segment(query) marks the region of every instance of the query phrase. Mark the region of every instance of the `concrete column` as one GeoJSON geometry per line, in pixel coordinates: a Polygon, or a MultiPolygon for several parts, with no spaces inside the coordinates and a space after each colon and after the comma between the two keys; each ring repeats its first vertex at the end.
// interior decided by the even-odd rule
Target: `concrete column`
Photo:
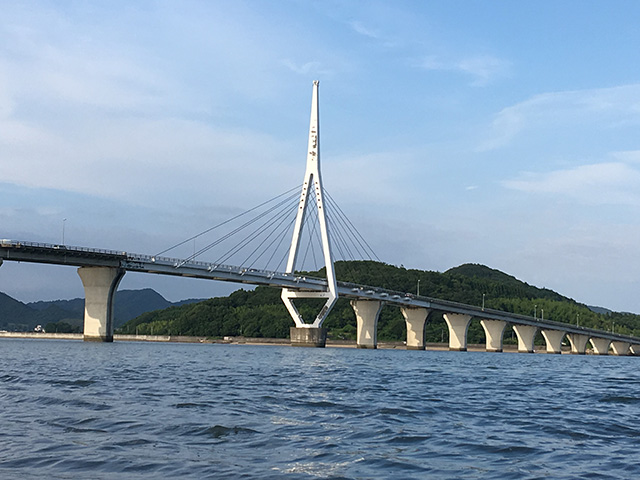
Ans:
{"type": "Polygon", "coordinates": [[[541,332],[546,342],[546,352],[554,354],[562,354],[562,341],[566,333],[567,332],[555,330],[542,329],[541,332]]]}
{"type": "Polygon", "coordinates": [[[610,347],[611,340],[603,338],[591,337],[590,341],[593,347],[594,353],[597,355],[608,355],[609,345],[610,347]]]}
{"type": "Polygon", "coordinates": [[[513,325],[513,328],[517,336],[518,340],[518,352],[523,353],[534,353],[534,339],[538,329],[537,327],[528,325],[513,325]]]}
{"type": "Polygon", "coordinates": [[[78,272],[83,284],[85,293],[84,336],[84,341],[94,341],[113,342],[114,299],[117,288],[125,272],[121,269],[112,267],[79,267],[78,272]]]}
{"type": "Polygon", "coordinates": [[[630,354],[635,356],[636,355],[640,355],[640,345],[631,345],[630,348],[630,354]]]}
{"type": "Polygon", "coordinates": [[[424,329],[427,318],[431,310],[424,308],[401,307],[401,311],[406,321],[407,335],[406,348],[409,350],[425,350],[424,333],[424,329]]]}
{"type": "Polygon", "coordinates": [[[612,340],[611,345],[614,355],[621,356],[625,356],[629,354],[630,352],[630,343],[626,342],[618,341],[613,341],[612,340]]]}
{"type": "Polygon", "coordinates": [[[449,328],[449,350],[456,351],[467,351],[467,333],[469,324],[472,317],[470,315],[449,313],[445,313],[443,317],[449,328]]]}
{"type": "Polygon", "coordinates": [[[570,342],[571,346],[571,354],[577,354],[584,355],[586,351],[586,345],[589,339],[589,335],[584,335],[572,333],[568,333],[567,336],[570,342]]]}
{"type": "Polygon", "coordinates": [[[503,352],[503,334],[507,324],[506,321],[481,319],[480,322],[485,332],[486,342],[486,352],[503,352]]]}
{"type": "Polygon", "coordinates": [[[377,326],[379,315],[383,305],[383,302],[375,300],[352,300],[351,305],[356,315],[357,323],[357,348],[364,348],[373,349],[377,348],[377,326]]]}
{"type": "Polygon", "coordinates": [[[311,347],[324,348],[326,345],[326,328],[304,327],[290,327],[290,333],[291,345],[298,347],[311,347]]]}

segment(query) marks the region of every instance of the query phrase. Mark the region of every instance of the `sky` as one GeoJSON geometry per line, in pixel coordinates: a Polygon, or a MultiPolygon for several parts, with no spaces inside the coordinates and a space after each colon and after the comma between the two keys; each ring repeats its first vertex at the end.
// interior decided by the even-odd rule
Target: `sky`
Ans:
{"type": "MultiPolygon", "coordinates": [[[[0,1],[0,238],[56,243],[67,244],[151,254],[300,184],[304,175],[312,82],[320,80],[320,139],[324,185],[384,263],[440,272],[467,262],[483,264],[587,304],[640,313],[640,28],[640,3],[635,1],[541,0],[534,2],[452,0],[398,1],[229,0],[225,1],[0,1]]],[[[82,297],[82,285],[74,268],[5,262],[0,269],[0,290],[22,301],[82,297]]],[[[171,301],[222,295],[239,288],[232,284],[127,273],[119,288],[153,288],[171,301]]]]}

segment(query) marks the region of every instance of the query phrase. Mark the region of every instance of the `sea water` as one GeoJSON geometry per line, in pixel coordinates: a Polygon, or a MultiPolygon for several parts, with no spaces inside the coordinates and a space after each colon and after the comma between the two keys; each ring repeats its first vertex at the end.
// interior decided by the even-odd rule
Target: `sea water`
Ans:
{"type": "Polygon", "coordinates": [[[279,346],[143,343],[87,343],[70,341],[2,339],[0,345],[0,479],[201,479],[205,478],[308,479],[539,479],[627,479],[640,475],[640,358],[529,354],[347,349],[343,348],[310,349],[279,346]]]}

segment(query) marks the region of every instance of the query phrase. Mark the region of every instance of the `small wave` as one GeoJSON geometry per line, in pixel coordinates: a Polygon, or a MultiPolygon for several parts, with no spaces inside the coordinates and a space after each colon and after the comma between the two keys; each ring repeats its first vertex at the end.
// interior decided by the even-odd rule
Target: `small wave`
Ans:
{"type": "Polygon", "coordinates": [[[198,403],[187,402],[183,403],[179,403],[175,405],[175,408],[180,408],[178,409],[187,408],[199,408],[206,407],[209,405],[202,403],[198,403]]]}
{"type": "Polygon", "coordinates": [[[45,382],[51,385],[61,386],[76,387],[81,388],[89,386],[94,384],[97,382],[94,380],[88,380],[82,379],[72,380],[52,379],[45,382]]]}
{"type": "Polygon", "coordinates": [[[249,434],[253,434],[260,433],[255,430],[249,428],[236,426],[232,427],[228,427],[220,425],[216,425],[211,427],[202,428],[194,432],[193,433],[197,436],[204,436],[214,438],[219,438],[232,435],[249,434]]]}
{"type": "Polygon", "coordinates": [[[609,395],[610,396],[605,396],[598,401],[606,403],[614,403],[631,404],[640,403],[640,398],[636,397],[609,395]]]}

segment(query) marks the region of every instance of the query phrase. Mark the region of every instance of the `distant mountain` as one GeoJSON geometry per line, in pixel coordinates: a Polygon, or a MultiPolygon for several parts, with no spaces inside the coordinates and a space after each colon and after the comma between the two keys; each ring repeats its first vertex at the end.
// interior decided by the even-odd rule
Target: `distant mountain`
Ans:
{"type": "MultiPolygon", "coordinates": [[[[62,322],[77,326],[82,326],[84,315],[84,298],[79,298],[68,300],[40,301],[26,304],[12,298],[4,293],[0,293],[0,329],[12,331],[30,331],[37,325],[62,322]]],[[[203,299],[191,299],[178,302],[170,302],[152,289],[143,289],[141,290],[123,290],[116,293],[114,324],[116,328],[130,320],[151,311],[198,302],[203,299]]]]}
{"type": "Polygon", "coordinates": [[[593,306],[587,306],[590,310],[596,313],[603,314],[605,315],[613,313],[613,311],[609,309],[603,307],[593,306]]]}

